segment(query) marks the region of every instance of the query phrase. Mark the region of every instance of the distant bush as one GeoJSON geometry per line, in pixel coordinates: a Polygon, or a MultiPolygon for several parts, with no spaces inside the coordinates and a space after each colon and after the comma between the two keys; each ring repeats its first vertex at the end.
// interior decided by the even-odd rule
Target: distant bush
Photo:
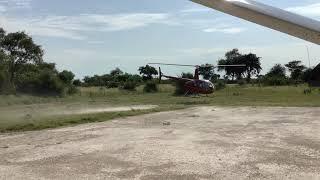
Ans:
{"type": "Polygon", "coordinates": [[[310,88],[306,89],[304,89],[304,94],[307,95],[312,93],[312,89],[310,88]]]}
{"type": "Polygon", "coordinates": [[[136,90],[137,84],[136,82],[132,81],[126,81],[124,84],[119,87],[120,89],[127,90],[131,91],[136,90]]]}
{"type": "Polygon", "coordinates": [[[238,80],[237,84],[241,86],[243,86],[247,84],[246,80],[245,79],[242,79],[238,80]]]}
{"type": "Polygon", "coordinates": [[[67,95],[68,94],[70,95],[75,94],[79,92],[79,89],[75,86],[74,85],[70,85],[70,86],[67,91],[67,95]]]}
{"type": "Polygon", "coordinates": [[[62,82],[66,84],[71,85],[73,80],[75,76],[71,71],[67,71],[65,70],[61,72],[58,74],[58,76],[62,82]]]}
{"type": "Polygon", "coordinates": [[[109,88],[118,88],[119,87],[119,83],[115,81],[111,81],[107,82],[107,83],[106,87],[109,88]]]}
{"type": "Polygon", "coordinates": [[[280,77],[266,76],[265,78],[264,76],[263,83],[264,85],[271,86],[281,86],[288,85],[290,83],[288,79],[286,78],[280,77]]]}
{"type": "Polygon", "coordinates": [[[148,81],[145,85],[143,91],[147,93],[153,93],[158,92],[158,86],[156,82],[152,81],[148,81]]]}
{"type": "Polygon", "coordinates": [[[49,72],[42,72],[40,75],[39,79],[37,81],[35,89],[37,91],[40,93],[51,94],[65,95],[66,91],[65,90],[65,86],[64,84],[56,74],[49,72]]]}
{"type": "Polygon", "coordinates": [[[82,86],[82,84],[81,80],[77,79],[73,81],[73,85],[78,87],[81,86],[82,86]]]}
{"type": "Polygon", "coordinates": [[[185,82],[181,81],[176,81],[175,84],[176,89],[175,90],[174,95],[180,96],[178,95],[184,95],[186,93],[184,85],[185,85],[185,82]]]}
{"type": "Polygon", "coordinates": [[[215,89],[217,90],[221,90],[225,88],[226,86],[226,85],[225,81],[221,80],[218,80],[216,84],[215,85],[215,89]]]}

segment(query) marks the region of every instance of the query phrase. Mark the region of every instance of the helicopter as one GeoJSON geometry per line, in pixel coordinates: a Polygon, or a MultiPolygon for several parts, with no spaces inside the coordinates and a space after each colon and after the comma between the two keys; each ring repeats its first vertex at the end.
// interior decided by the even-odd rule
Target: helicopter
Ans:
{"type": "Polygon", "coordinates": [[[213,83],[211,81],[207,80],[201,80],[200,77],[199,68],[204,67],[210,67],[214,68],[221,67],[243,67],[247,65],[216,65],[218,66],[210,65],[196,65],[176,64],[156,63],[148,63],[148,65],[156,65],[175,66],[194,67],[195,69],[194,78],[192,79],[180,77],[169,76],[162,73],[161,68],[160,66],[159,69],[159,81],[161,81],[162,77],[173,80],[178,82],[182,82],[184,87],[185,96],[190,95],[197,95],[202,94],[206,95],[214,93],[215,87],[213,83]]]}

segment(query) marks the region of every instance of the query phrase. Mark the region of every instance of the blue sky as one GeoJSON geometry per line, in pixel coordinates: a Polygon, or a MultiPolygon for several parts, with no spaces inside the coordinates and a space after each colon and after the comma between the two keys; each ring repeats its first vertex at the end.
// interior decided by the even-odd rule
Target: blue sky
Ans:
{"type": "MultiPolygon", "coordinates": [[[[299,59],[308,64],[306,47],[310,48],[311,65],[315,65],[320,62],[320,47],[296,38],[277,32],[201,6],[185,0],[73,0],[0,0],[0,25],[10,32],[17,31],[25,31],[33,36],[36,42],[42,45],[45,50],[45,61],[55,62],[60,70],[65,69],[72,70],[79,77],[89,75],[106,73],[117,66],[126,71],[132,73],[136,73],[139,66],[144,65],[149,62],[157,62],[199,64],[206,63],[216,64],[217,60],[223,57],[225,52],[233,48],[237,48],[244,53],[253,52],[262,58],[262,63],[265,71],[276,63],[285,63],[291,60],[299,59]]],[[[260,0],[260,2],[285,9],[320,20],[320,4],[318,0],[260,0]]],[[[179,74],[183,71],[193,71],[189,68],[184,69],[169,67],[165,71],[174,75],[179,74]]]]}

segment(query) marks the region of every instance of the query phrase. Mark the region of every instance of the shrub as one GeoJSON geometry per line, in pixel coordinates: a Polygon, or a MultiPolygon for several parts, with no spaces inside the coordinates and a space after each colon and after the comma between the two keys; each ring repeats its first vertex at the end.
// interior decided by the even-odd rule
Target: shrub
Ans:
{"type": "Polygon", "coordinates": [[[75,76],[71,71],[67,71],[65,70],[61,72],[58,74],[58,75],[61,80],[66,84],[70,85],[72,82],[75,76]]]}
{"type": "Polygon", "coordinates": [[[58,94],[62,96],[65,95],[65,90],[66,88],[64,84],[57,75],[51,72],[42,72],[37,82],[38,82],[37,85],[39,87],[36,87],[40,92],[41,93],[58,94]]]}
{"type": "Polygon", "coordinates": [[[287,78],[279,77],[267,76],[263,79],[263,83],[264,85],[275,86],[279,86],[288,85],[289,83],[287,78]]]}
{"type": "Polygon", "coordinates": [[[241,86],[247,85],[245,84],[247,83],[245,79],[241,79],[240,81],[239,79],[237,83],[241,86]]]}
{"type": "Polygon", "coordinates": [[[215,89],[217,90],[221,90],[225,88],[226,86],[225,81],[221,80],[218,80],[216,84],[215,85],[215,89]]]}
{"type": "Polygon", "coordinates": [[[148,81],[145,85],[143,91],[147,93],[153,93],[158,92],[158,86],[156,82],[152,81],[148,81]]]}
{"type": "Polygon", "coordinates": [[[81,86],[82,86],[82,84],[81,80],[77,79],[73,81],[73,85],[78,87],[81,86]]]}
{"type": "Polygon", "coordinates": [[[79,91],[77,87],[73,85],[70,85],[67,91],[67,94],[71,95],[74,94],[78,93],[79,91]]]}
{"type": "Polygon", "coordinates": [[[119,87],[120,89],[133,91],[134,90],[136,89],[137,85],[137,83],[132,81],[126,81],[123,85],[119,87]]]}
{"type": "Polygon", "coordinates": [[[118,88],[119,87],[119,83],[115,81],[110,81],[108,82],[107,83],[107,88],[118,88]]]}
{"type": "Polygon", "coordinates": [[[174,94],[177,95],[184,95],[186,93],[184,85],[185,85],[185,82],[183,81],[176,81],[175,84],[176,89],[175,90],[174,94]]]}
{"type": "Polygon", "coordinates": [[[304,94],[307,95],[312,93],[312,89],[310,88],[306,89],[304,89],[304,94]]]}

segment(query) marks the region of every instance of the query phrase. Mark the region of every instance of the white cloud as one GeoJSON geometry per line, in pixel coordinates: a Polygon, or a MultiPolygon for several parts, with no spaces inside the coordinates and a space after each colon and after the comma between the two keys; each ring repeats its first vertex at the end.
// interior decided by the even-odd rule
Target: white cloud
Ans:
{"type": "Polygon", "coordinates": [[[7,9],[20,9],[31,8],[31,4],[32,0],[0,0],[0,6],[2,6],[6,8],[7,9]]]}
{"type": "Polygon", "coordinates": [[[208,28],[203,30],[203,31],[208,33],[217,32],[228,34],[237,34],[245,31],[246,30],[245,28],[233,27],[219,27],[215,28],[208,28]]]}
{"type": "Polygon", "coordinates": [[[37,20],[31,19],[18,19],[12,18],[0,17],[0,23],[5,30],[9,32],[22,31],[24,31],[32,35],[48,37],[58,37],[72,39],[77,40],[81,40],[85,39],[85,37],[72,31],[67,31],[62,29],[56,28],[51,28],[48,26],[41,26],[37,20]]]}
{"type": "Polygon", "coordinates": [[[92,41],[88,41],[88,44],[98,45],[106,43],[104,41],[100,41],[94,40],[92,41]]]}
{"type": "Polygon", "coordinates": [[[169,20],[169,14],[153,13],[133,13],[131,14],[116,14],[112,15],[96,14],[84,14],[77,16],[50,16],[35,18],[16,18],[0,17],[0,23],[3,27],[9,31],[23,30],[33,35],[41,36],[54,37],[59,37],[71,39],[80,40],[87,39],[83,32],[98,32],[119,31],[130,30],[134,29],[148,26],[152,24],[161,24],[174,25],[174,22],[169,20]]]}
{"type": "Polygon", "coordinates": [[[8,9],[4,6],[0,5],[0,13],[8,11],[6,10],[8,9]]]}
{"type": "Polygon", "coordinates": [[[191,13],[206,12],[211,11],[211,9],[207,8],[187,8],[189,9],[184,9],[179,12],[182,13],[191,13]]]}
{"type": "Polygon", "coordinates": [[[299,14],[306,16],[313,17],[320,17],[320,3],[316,3],[314,4],[306,5],[306,6],[290,7],[286,9],[286,10],[299,14]]]}

